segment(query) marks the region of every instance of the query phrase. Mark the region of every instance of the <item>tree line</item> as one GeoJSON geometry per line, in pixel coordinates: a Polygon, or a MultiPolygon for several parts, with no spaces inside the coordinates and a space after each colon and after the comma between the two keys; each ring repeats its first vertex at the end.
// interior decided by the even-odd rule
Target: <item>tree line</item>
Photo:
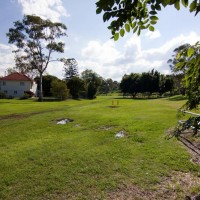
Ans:
{"type": "Polygon", "coordinates": [[[161,96],[163,94],[167,92],[172,92],[173,86],[173,80],[172,76],[159,73],[158,71],[153,69],[153,70],[139,74],[140,73],[132,73],[129,75],[124,75],[120,84],[120,88],[123,93],[123,95],[130,95],[134,98],[135,97],[140,93],[145,94],[148,96],[152,95],[153,93],[157,93],[161,96]]]}

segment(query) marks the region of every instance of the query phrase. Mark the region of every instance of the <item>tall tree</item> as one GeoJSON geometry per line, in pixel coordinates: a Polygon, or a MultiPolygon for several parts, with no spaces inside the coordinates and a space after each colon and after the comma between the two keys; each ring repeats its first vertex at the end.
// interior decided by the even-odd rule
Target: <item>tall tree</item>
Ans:
{"type": "Polygon", "coordinates": [[[61,59],[62,63],[63,61],[65,66],[64,69],[65,73],[64,76],[66,80],[67,83],[71,78],[76,77],[80,76],[79,75],[78,70],[78,65],[77,61],[73,58],[68,58],[70,59],[61,59]]]}
{"type": "Polygon", "coordinates": [[[57,40],[62,36],[66,36],[66,29],[67,29],[65,25],[61,23],[52,22],[48,20],[43,19],[38,16],[30,15],[25,15],[22,21],[18,21],[14,22],[14,28],[10,28],[7,34],[9,38],[9,43],[17,45],[17,49],[15,52],[15,57],[16,67],[25,71],[31,71],[35,70],[39,73],[40,79],[40,89],[41,87],[39,98],[42,102],[43,97],[42,90],[42,76],[48,66],[50,62],[58,60],[52,59],[52,54],[56,52],[59,53],[64,53],[64,43],[57,40]]]}
{"type": "Polygon", "coordinates": [[[119,36],[123,37],[126,31],[129,32],[132,28],[134,33],[140,34],[143,29],[149,29],[150,31],[154,31],[154,26],[159,19],[157,15],[160,10],[164,7],[172,5],[179,11],[181,2],[184,7],[189,7],[189,10],[197,15],[200,10],[200,1],[198,0],[189,1],[187,0],[149,0],[133,0],[135,1],[129,0],[98,0],[96,4],[97,8],[95,13],[99,14],[103,11],[103,18],[104,22],[109,21],[112,17],[112,20],[108,29],[110,29],[113,36],[114,40],[118,40],[119,36]]]}

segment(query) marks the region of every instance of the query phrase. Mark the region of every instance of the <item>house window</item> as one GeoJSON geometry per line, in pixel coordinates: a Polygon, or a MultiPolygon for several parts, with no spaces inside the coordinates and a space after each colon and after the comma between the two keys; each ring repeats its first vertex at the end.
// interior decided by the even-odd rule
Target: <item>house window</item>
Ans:
{"type": "Polygon", "coordinates": [[[7,94],[7,90],[4,90],[4,93],[7,94]]]}
{"type": "Polygon", "coordinates": [[[6,82],[4,80],[3,83],[4,87],[6,84],[6,82]]]}
{"type": "Polygon", "coordinates": [[[17,94],[17,91],[14,91],[14,94],[17,94]]]}
{"type": "Polygon", "coordinates": [[[20,82],[20,86],[24,86],[26,84],[24,82],[20,82]]]}

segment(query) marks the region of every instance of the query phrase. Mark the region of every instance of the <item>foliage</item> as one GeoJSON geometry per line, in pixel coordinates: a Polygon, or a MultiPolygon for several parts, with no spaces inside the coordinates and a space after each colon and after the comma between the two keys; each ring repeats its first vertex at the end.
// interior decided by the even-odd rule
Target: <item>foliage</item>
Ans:
{"type": "Polygon", "coordinates": [[[34,96],[34,93],[31,91],[24,91],[24,95],[25,94],[29,96],[29,98],[34,96]]]}
{"type": "Polygon", "coordinates": [[[101,83],[101,81],[100,76],[91,70],[86,69],[86,70],[81,73],[81,78],[84,80],[85,84],[85,89],[87,98],[92,99],[94,99],[96,96],[96,94],[101,83]]]}
{"type": "Polygon", "coordinates": [[[77,61],[73,58],[68,58],[70,59],[62,59],[60,60],[65,63],[63,64],[67,67],[64,67],[65,74],[64,75],[66,82],[68,82],[71,78],[76,77],[78,77],[79,73],[78,75],[78,65],[77,61]]]}
{"type": "Polygon", "coordinates": [[[108,94],[109,92],[113,93],[111,92],[115,92],[119,90],[119,83],[117,81],[113,81],[111,78],[105,79],[101,77],[100,76],[101,82],[101,83],[99,87],[98,92],[101,94],[108,94]]]}
{"type": "Polygon", "coordinates": [[[190,129],[192,129],[193,133],[193,135],[197,135],[198,130],[200,130],[200,116],[198,117],[189,117],[187,120],[183,121],[179,121],[179,122],[174,132],[174,134],[176,137],[181,136],[179,135],[183,133],[183,131],[190,129]]]}
{"type": "Polygon", "coordinates": [[[182,79],[186,89],[186,94],[188,98],[186,105],[185,105],[187,109],[190,109],[197,108],[200,102],[200,42],[198,42],[194,45],[188,45],[190,44],[185,45],[180,46],[182,47],[177,48],[176,55],[173,60],[174,66],[174,71],[177,73],[181,73],[183,78],[182,79]]]}
{"type": "MultiPolygon", "coordinates": [[[[65,25],[61,23],[52,22],[49,20],[44,20],[38,16],[30,15],[25,15],[22,21],[18,21],[14,22],[14,28],[10,28],[7,34],[9,39],[9,43],[15,44],[18,49],[14,51],[15,53],[15,57],[16,67],[25,73],[35,71],[39,73],[40,79],[40,88],[42,88],[42,75],[47,68],[49,63],[53,61],[52,54],[56,52],[59,53],[64,53],[64,43],[57,40],[62,36],[66,36],[65,30],[67,29],[65,25]]],[[[40,101],[43,97],[42,93],[42,89],[40,91],[40,101]]]]}
{"type": "Polygon", "coordinates": [[[6,94],[4,92],[0,92],[0,99],[5,99],[6,98],[6,94]]]}
{"type": "Polygon", "coordinates": [[[132,73],[129,75],[124,75],[120,84],[121,91],[125,94],[127,93],[132,95],[133,99],[137,94],[138,93],[149,93],[150,96],[153,93],[160,93],[161,96],[164,92],[172,91],[173,85],[173,81],[171,77],[160,74],[158,71],[152,70],[152,71],[145,73],[147,72],[141,73],[143,74],[132,73]]]}
{"type": "MultiPolygon", "coordinates": [[[[43,83],[42,85],[43,89],[42,87],[43,96],[46,97],[51,97],[52,95],[51,89],[51,85],[54,80],[60,80],[55,76],[49,75],[45,75],[43,76],[42,77],[42,83],[43,83]]],[[[40,77],[36,77],[34,80],[37,82],[37,86],[38,88],[36,89],[40,90],[40,86],[39,81],[40,83],[40,77]]]]}
{"type": "Polygon", "coordinates": [[[125,32],[130,32],[132,28],[134,33],[140,35],[141,31],[145,29],[149,29],[150,31],[154,31],[154,26],[159,19],[157,15],[159,11],[160,11],[167,6],[175,5],[173,6],[179,11],[181,3],[185,8],[189,6],[190,12],[194,12],[196,16],[200,10],[200,3],[198,0],[194,0],[190,2],[187,0],[149,0],[139,0],[135,1],[127,0],[98,0],[96,3],[97,8],[95,13],[99,14],[103,11],[103,20],[104,22],[108,21],[112,18],[112,21],[107,29],[110,29],[114,40],[118,40],[119,36],[124,36],[125,32]]]}
{"type": "Polygon", "coordinates": [[[53,80],[51,84],[51,91],[54,97],[58,98],[62,100],[65,100],[69,95],[69,91],[64,81],[57,80],[53,80]]]}
{"type": "Polygon", "coordinates": [[[69,79],[67,83],[67,87],[69,88],[71,96],[73,96],[71,97],[75,99],[79,98],[80,94],[84,89],[84,81],[78,77],[73,77],[69,79]]]}

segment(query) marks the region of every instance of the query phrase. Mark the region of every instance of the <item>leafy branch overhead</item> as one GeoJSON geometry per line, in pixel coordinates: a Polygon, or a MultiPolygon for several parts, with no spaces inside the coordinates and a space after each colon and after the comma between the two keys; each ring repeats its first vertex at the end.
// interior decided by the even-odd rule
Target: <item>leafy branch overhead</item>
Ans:
{"type": "Polygon", "coordinates": [[[103,12],[103,21],[105,22],[113,19],[108,27],[111,31],[113,37],[115,41],[119,39],[119,36],[124,37],[125,32],[129,32],[133,29],[133,33],[140,35],[141,31],[145,29],[149,29],[150,31],[154,31],[154,26],[159,19],[157,15],[159,10],[160,11],[167,6],[172,5],[179,11],[181,4],[185,7],[189,7],[190,12],[195,13],[196,16],[200,10],[200,0],[193,0],[190,4],[188,0],[108,0],[99,0],[96,4],[97,8],[95,13],[99,14],[103,12]]]}

